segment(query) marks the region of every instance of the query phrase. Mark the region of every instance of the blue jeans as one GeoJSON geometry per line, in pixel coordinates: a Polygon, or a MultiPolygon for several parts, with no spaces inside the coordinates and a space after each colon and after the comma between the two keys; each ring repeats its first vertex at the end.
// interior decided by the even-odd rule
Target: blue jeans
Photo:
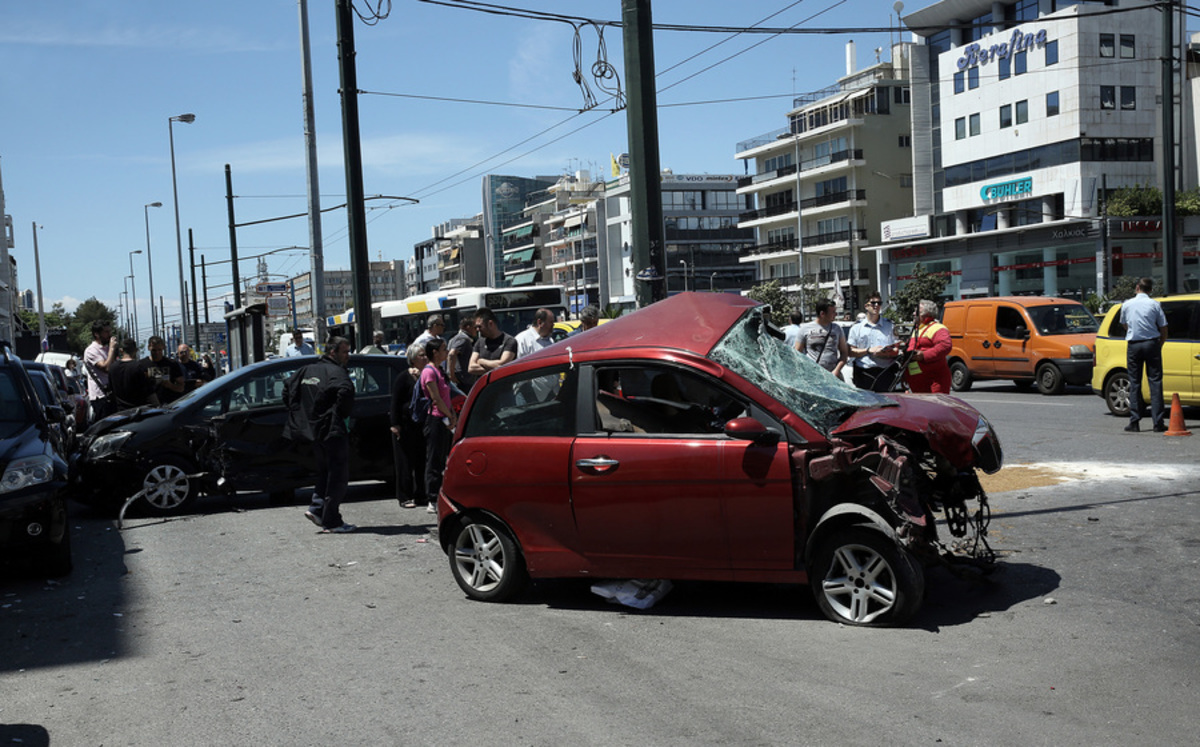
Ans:
{"type": "Polygon", "coordinates": [[[317,476],[309,511],[322,520],[322,526],[326,529],[333,529],[342,525],[344,521],[340,513],[340,506],[346,493],[348,482],[348,439],[343,437],[313,442],[313,449],[317,470],[317,476]]]}
{"type": "Polygon", "coordinates": [[[1164,421],[1164,408],[1161,342],[1160,337],[1145,340],[1127,342],[1127,366],[1130,382],[1130,422],[1136,424],[1142,417],[1144,405],[1141,392],[1141,383],[1143,364],[1149,385],[1151,400],[1151,415],[1154,425],[1162,425],[1164,421]]]}

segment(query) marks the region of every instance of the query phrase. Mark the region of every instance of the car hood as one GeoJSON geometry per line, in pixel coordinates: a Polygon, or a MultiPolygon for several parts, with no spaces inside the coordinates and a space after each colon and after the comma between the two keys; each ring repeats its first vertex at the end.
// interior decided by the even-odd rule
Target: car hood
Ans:
{"type": "Polygon", "coordinates": [[[118,428],[143,421],[147,419],[163,415],[167,411],[159,407],[143,406],[117,413],[106,417],[92,425],[87,432],[87,436],[92,437],[107,433],[118,428]]]}
{"type": "Polygon", "coordinates": [[[38,426],[31,424],[22,428],[15,433],[0,440],[0,465],[6,465],[16,459],[27,457],[45,452],[45,442],[38,430],[38,426]]]}
{"type": "Polygon", "coordinates": [[[921,434],[928,442],[931,449],[944,456],[957,466],[969,466],[975,461],[971,441],[983,417],[975,408],[959,399],[943,394],[894,394],[885,396],[897,406],[858,409],[831,433],[835,436],[845,437],[867,432],[876,432],[882,426],[921,434]]]}

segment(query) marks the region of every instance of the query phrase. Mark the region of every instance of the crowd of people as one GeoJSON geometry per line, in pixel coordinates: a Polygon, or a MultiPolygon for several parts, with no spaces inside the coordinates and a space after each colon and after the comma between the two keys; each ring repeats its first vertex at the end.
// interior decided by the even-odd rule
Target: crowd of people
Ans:
{"type": "Polygon", "coordinates": [[[94,421],[124,409],[147,405],[155,406],[167,404],[216,377],[217,369],[210,355],[205,354],[198,361],[187,344],[180,344],[176,349],[176,358],[166,356],[166,341],[160,336],[151,336],[146,342],[147,356],[139,359],[139,344],[132,337],[119,340],[113,335],[111,322],[97,319],[91,326],[92,341],[84,352],[83,360],[88,382],[87,396],[90,404],[90,418],[94,421]]]}
{"type": "MultiPolygon", "coordinates": [[[[557,315],[550,309],[538,309],[529,328],[514,336],[502,330],[492,309],[482,307],[458,319],[458,329],[448,339],[446,319],[436,312],[427,317],[425,330],[401,351],[409,363],[395,378],[391,385],[390,426],[395,474],[395,496],[401,507],[414,508],[423,505],[434,514],[458,414],[454,402],[467,396],[477,381],[489,372],[550,345],[557,315]]],[[[287,437],[312,445],[318,478],[306,517],[326,533],[344,533],[356,530],[341,517],[340,506],[349,477],[344,468],[348,433],[335,421],[343,422],[353,407],[354,391],[334,368],[346,369],[351,343],[336,336],[328,341],[326,354],[291,377],[284,394],[289,413],[287,437]]],[[[285,356],[315,354],[299,330],[295,332],[285,356]]],[[[591,305],[580,312],[580,326],[573,335],[598,325],[599,309],[591,305]]],[[[388,354],[384,333],[375,332],[371,343],[360,350],[365,354],[388,354]]]]}
{"type": "Polygon", "coordinates": [[[913,333],[905,345],[898,340],[893,323],[882,316],[882,296],[873,291],[867,298],[864,312],[847,333],[837,322],[837,306],[831,299],[819,299],[814,306],[815,320],[805,323],[801,311],[793,311],[789,324],[782,329],[785,343],[839,378],[847,365],[852,367],[854,386],[876,392],[894,391],[903,379],[910,391],[918,393],[950,393],[951,376],[947,361],[952,345],[948,329],[938,321],[938,307],[934,301],[921,300],[915,315],[913,333]]]}

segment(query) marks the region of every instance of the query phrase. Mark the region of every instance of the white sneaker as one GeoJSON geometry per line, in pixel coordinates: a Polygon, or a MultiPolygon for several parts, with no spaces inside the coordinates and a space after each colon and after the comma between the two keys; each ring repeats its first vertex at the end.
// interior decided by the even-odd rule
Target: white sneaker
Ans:
{"type": "Polygon", "coordinates": [[[426,512],[432,514],[437,514],[437,508],[435,503],[429,503],[426,508],[426,512]]]}

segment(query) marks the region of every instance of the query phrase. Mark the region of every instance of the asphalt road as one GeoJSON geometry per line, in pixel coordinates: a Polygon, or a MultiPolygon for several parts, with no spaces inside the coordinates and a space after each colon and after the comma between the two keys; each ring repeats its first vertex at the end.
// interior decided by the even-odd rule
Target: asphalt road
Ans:
{"type": "Polygon", "coordinates": [[[263,496],[205,500],[196,515],[166,522],[135,518],[119,533],[110,519],[77,507],[74,519],[76,572],[57,583],[0,569],[0,742],[28,745],[389,744],[671,745],[726,744],[950,745],[1193,744],[1200,677],[1200,421],[1189,411],[1192,438],[1124,434],[1098,398],[1080,390],[1055,399],[987,383],[964,395],[999,428],[1010,465],[1033,463],[1065,482],[992,494],[991,544],[1003,553],[1002,568],[983,586],[933,571],[924,608],[907,629],[863,630],[825,622],[805,587],[682,583],[652,610],[637,611],[605,603],[581,582],[542,582],[517,604],[470,603],[455,586],[423,510],[402,510],[376,486],[355,486],[344,514],[364,529],[353,535],[317,535],[298,507],[270,507],[263,496]]]}

